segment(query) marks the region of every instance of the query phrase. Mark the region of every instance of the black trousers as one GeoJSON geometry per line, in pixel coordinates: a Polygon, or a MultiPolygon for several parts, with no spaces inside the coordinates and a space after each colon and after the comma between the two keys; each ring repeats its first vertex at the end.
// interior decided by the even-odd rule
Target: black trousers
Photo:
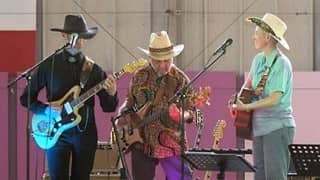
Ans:
{"type": "Polygon", "coordinates": [[[77,126],[64,132],[59,138],[55,146],[47,150],[47,159],[49,172],[51,180],[69,180],[69,175],[71,175],[71,180],[89,180],[89,175],[93,167],[94,160],[97,142],[97,132],[95,126],[88,126],[84,132],[80,132],[77,126]],[[71,166],[69,165],[71,155],[72,157],[72,161],[71,166]],[[71,172],[69,172],[70,166],[71,168],[71,172]]]}

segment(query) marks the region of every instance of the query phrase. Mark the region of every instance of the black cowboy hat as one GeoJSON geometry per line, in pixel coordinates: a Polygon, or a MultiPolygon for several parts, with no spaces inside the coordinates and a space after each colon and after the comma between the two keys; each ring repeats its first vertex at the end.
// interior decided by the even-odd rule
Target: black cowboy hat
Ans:
{"type": "Polygon", "coordinates": [[[74,15],[66,15],[65,18],[64,27],[63,29],[55,28],[51,28],[50,30],[52,31],[61,32],[69,34],[76,33],[79,35],[79,38],[87,39],[91,39],[92,38],[96,35],[98,28],[96,27],[92,27],[88,28],[85,20],[83,16],[82,15],[78,16],[74,15]]]}

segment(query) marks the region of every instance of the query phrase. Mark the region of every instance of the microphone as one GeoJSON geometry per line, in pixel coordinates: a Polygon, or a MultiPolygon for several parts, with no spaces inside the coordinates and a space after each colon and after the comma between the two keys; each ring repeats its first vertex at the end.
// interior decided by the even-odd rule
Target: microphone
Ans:
{"type": "Polygon", "coordinates": [[[71,59],[69,58],[70,61],[75,62],[76,60],[75,61],[73,57],[77,55],[80,51],[74,46],[76,46],[76,42],[79,36],[78,33],[71,33],[69,39],[70,37],[69,44],[68,42],[69,47],[66,48],[66,50],[69,54],[71,57],[71,59]]]}
{"type": "Polygon", "coordinates": [[[74,48],[76,44],[76,42],[78,38],[79,34],[78,36],[78,33],[74,33],[70,34],[70,41],[69,42],[70,48],[74,48]]]}
{"type": "Polygon", "coordinates": [[[225,41],[224,42],[220,47],[216,49],[212,56],[214,56],[218,53],[225,50],[225,49],[233,43],[233,40],[230,38],[225,41]]]}

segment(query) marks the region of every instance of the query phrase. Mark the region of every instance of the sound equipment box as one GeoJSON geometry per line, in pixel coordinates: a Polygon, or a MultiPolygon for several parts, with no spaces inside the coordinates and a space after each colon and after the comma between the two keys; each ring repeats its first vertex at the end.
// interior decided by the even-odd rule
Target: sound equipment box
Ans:
{"type": "MultiPolygon", "coordinates": [[[[90,175],[90,180],[120,180],[119,165],[119,154],[116,150],[112,149],[112,147],[109,142],[102,141],[98,141],[97,146],[94,163],[93,167],[92,172],[90,175]]],[[[42,179],[43,180],[50,180],[49,175],[47,172],[43,174],[42,179]]]]}
{"type": "MultiPolygon", "coordinates": [[[[90,180],[120,180],[120,174],[118,170],[114,169],[109,169],[107,170],[103,170],[105,171],[92,173],[90,175],[90,180]]],[[[42,180],[50,180],[49,174],[48,173],[44,173],[42,177],[42,180]]]]}
{"type": "Polygon", "coordinates": [[[102,171],[106,169],[118,169],[119,167],[119,154],[116,150],[112,149],[112,148],[109,142],[106,142],[98,141],[97,148],[95,156],[94,164],[93,168],[93,172],[97,172],[102,171]]]}

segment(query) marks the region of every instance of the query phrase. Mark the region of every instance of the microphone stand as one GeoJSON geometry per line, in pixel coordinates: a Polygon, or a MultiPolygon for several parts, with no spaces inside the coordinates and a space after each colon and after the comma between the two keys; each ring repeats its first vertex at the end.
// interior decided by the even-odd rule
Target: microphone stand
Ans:
{"type": "Polygon", "coordinates": [[[120,142],[119,133],[116,127],[115,121],[121,117],[121,115],[120,115],[115,118],[113,117],[112,116],[111,120],[114,132],[115,138],[117,145],[120,158],[122,164],[122,168],[120,168],[120,180],[130,180],[132,179],[128,170],[127,164],[125,159],[124,154],[121,148],[120,147],[120,142]]]}
{"type": "Polygon", "coordinates": [[[180,146],[181,166],[181,180],[184,180],[185,169],[184,164],[182,157],[184,153],[184,149],[185,133],[184,111],[183,106],[184,108],[184,99],[186,99],[186,92],[189,87],[208,69],[214,64],[224,55],[226,51],[225,48],[223,50],[219,49],[210,56],[208,60],[209,60],[218,53],[217,52],[217,51],[221,51],[221,53],[211,62],[206,64],[206,65],[197,75],[192,78],[188,84],[177,91],[169,100],[169,104],[173,102],[177,98],[180,106],[181,117],[179,118],[181,119],[180,124],[181,133],[180,140],[180,146]]]}
{"type": "Polygon", "coordinates": [[[29,138],[30,132],[30,112],[29,110],[30,106],[30,102],[31,78],[32,80],[31,72],[41,64],[51,57],[55,55],[60,51],[65,48],[70,44],[68,43],[65,44],[65,45],[55,51],[51,54],[40,61],[17,76],[17,77],[8,83],[7,88],[11,88],[13,85],[17,83],[17,81],[23,78],[25,78],[27,83],[27,115],[26,134],[26,176],[26,180],[29,180],[30,178],[30,170],[29,172],[30,166],[29,168],[30,162],[30,156],[29,158],[30,152],[30,136],[29,138]]]}

